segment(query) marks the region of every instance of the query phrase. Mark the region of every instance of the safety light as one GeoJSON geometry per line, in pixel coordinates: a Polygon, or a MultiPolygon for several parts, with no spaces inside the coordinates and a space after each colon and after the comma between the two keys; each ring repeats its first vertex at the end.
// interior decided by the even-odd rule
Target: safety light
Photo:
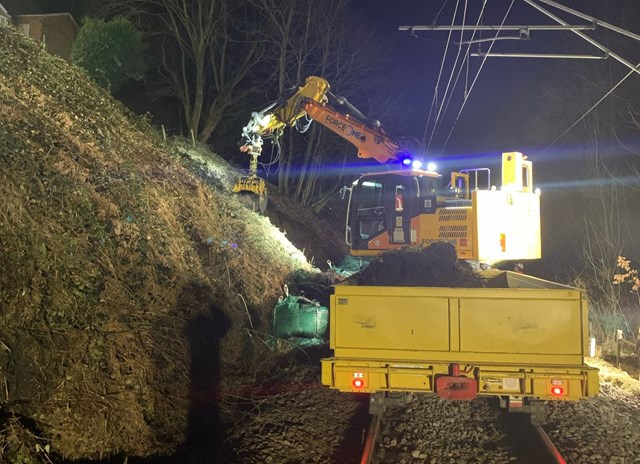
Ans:
{"type": "Polygon", "coordinates": [[[412,163],[412,168],[415,169],[420,169],[422,166],[422,161],[418,160],[414,160],[412,163]]]}
{"type": "Polygon", "coordinates": [[[261,115],[260,119],[260,123],[259,123],[261,127],[266,127],[270,124],[272,116],[270,113],[268,113],[264,115],[261,115]]]}
{"type": "Polygon", "coordinates": [[[412,159],[408,157],[404,158],[403,157],[402,162],[401,160],[403,166],[410,166],[412,163],[412,159]]]}
{"type": "Polygon", "coordinates": [[[364,373],[362,372],[354,372],[353,374],[353,378],[352,383],[353,387],[357,389],[361,389],[365,385],[364,378],[364,373]]]}
{"type": "Polygon", "coordinates": [[[430,161],[427,165],[427,170],[433,172],[435,172],[437,168],[435,163],[431,162],[430,161]]]}
{"type": "Polygon", "coordinates": [[[564,391],[562,387],[558,386],[555,386],[551,388],[551,393],[556,396],[562,396],[564,393],[564,391]]]}

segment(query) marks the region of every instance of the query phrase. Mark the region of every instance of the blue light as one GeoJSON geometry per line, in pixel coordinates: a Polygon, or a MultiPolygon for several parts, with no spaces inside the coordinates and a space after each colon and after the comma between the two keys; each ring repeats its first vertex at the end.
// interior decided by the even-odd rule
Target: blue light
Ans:
{"type": "Polygon", "coordinates": [[[407,158],[409,157],[402,159],[402,163],[404,166],[408,166],[412,164],[412,162],[411,158],[407,158]]]}

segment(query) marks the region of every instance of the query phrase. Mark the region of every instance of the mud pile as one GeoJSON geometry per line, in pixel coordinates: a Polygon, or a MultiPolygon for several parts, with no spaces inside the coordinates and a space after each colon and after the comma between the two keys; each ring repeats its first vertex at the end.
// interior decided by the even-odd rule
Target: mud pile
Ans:
{"type": "Polygon", "coordinates": [[[399,250],[382,254],[379,258],[362,271],[349,278],[359,285],[382,286],[414,286],[437,287],[484,287],[484,280],[478,275],[468,263],[458,260],[455,248],[452,244],[444,242],[435,242],[422,249],[399,250]]]}
{"type": "Polygon", "coordinates": [[[220,389],[230,374],[262,361],[255,332],[261,330],[288,274],[300,269],[311,269],[302,255],[269,222],[244,208],[227,190],[214,188],[180,164],[184,152],[165,140],[144,120],[133,116],[79,71],[47,53],[13,29],[0,27],[0,313],[0,462],[26,462],[23,448],[42,454],[41,461],[50,463],[49,454],[74,459],[99,459],[117,454],[141,456],[172,453],[185,439],[208,439],[220,389]]]}

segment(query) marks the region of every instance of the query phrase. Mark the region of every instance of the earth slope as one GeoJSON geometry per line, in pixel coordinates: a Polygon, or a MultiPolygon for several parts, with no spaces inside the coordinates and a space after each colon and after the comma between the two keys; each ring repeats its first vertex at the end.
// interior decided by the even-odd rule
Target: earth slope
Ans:
{"type": "MultiPolygon", "coordinates": [[[[212,154],[163,140],[147,122],[132,115],[78,70],[50,55],[12,29],[0,28],[0,357],[0,461],[8,461],[36,447],[69,459],[102,458],[117,454],[141,456],[172,453],[180,443],[197,435],[197,420],[209,420],[216,402],[216,392],[229,382],[230,374],[263,362],[258,337],[288,275],[297,270],[312,270],[305,257],[269,219],[252,213],[228,192],[230,173],[216,175],[213,167],[225,165],[212,154]]],[[[318,247],[307,258],[339,260],[339,247],[324,255],[317,238],[308,245],[318,247]]]]}

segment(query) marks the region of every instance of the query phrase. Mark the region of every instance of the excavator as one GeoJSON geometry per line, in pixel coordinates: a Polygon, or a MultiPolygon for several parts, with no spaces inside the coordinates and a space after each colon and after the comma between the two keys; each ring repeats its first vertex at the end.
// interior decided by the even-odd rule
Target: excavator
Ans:
{"type": "Polygon", "coordinates": [[[534,189],[532,162],[520,152],[502,153],[502,185],[491,185],[491,171],[487,168],[469,168],[452,172],[446,186],[442,175],[429,167],[422,169],[422,161],[416,157],[408,144],[390,136],[378,121],[371,121],[346,100],[331,93],[329,83],[321,77],[311,76],[286,101],[273,103],[261,111],[252,113],[249,123],[243,128],[240,150],[250,156],[249,174],[237,180],[232,192],[249,194],[257,198],[256,206],[264,213],[267,202],[266,182],[258,176],[257,167],[265,138],[278,139],[286,127],[296,127],[303,118],[320,124],[351,143],[358,149],[358,158],[373,159],[388,167],[387,171],[365,173],[343,190],[343,197],[349,196],[344,237],[354,256],[376,255],[386,251],[427,245],[436,241],[448,241],[455,246],[459,259],[489,264],[505,260],[539,259],[541,254],[540,211],[540,192],[534,189]],[[337,104],[329,103],[330,96],[337,104]]]}

